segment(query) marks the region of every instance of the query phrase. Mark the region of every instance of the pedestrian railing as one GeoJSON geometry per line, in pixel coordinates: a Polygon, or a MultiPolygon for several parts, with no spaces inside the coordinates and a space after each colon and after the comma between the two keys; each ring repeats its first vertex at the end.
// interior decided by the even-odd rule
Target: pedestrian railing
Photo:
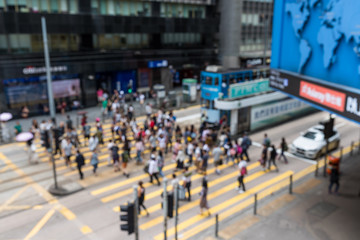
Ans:
{"type": "MultiPolygon", "coordinates": [[[[253,209],[253,214],[257,216],[258,210],[259,201],[269,196],[274,194],[275,192],[279,192],[288,187],[289,194],[293,194],[293,187],[294,183],[313,172],[315,173],[314,177],[318,177],[318,172],[320,168],[324,168],[324,177],[327,177],[326,168],[328,163],[328,158],[329,157],[325,156],[320,159],[316,161],[316,164],[312,165],[301,171],[296,173],[291,174],[288,178],[282,180],[274,184],[263,190],[254,193],[253,196],[244,201],[241,202],[237,205],[239,206],[233,214],[221,213],[215,214],[215,237],[219,237],[220,222],[228,217],[233,216],[237,212],[248,210],[252,207],[253,209]]],[[[345,148],[341,146],[339,151],[331,155],[340,158],[340,162],[345,160],[345,156],[352,156],[355,154],[356,146],[358,149],[358,154],[360,154],[360,142],[356,142],[352,141],[350,146],[346,147],[345,148]]],[[[327,155],[330,156],[330,154],[327,155]]],[[[360,191],[359,194],[360,197],[360,191]]]]}

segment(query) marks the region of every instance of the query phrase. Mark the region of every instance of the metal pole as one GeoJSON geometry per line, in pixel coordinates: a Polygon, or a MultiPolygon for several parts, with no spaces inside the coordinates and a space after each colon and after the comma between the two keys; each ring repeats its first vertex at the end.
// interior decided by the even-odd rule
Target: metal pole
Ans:
{"type": "Polygon", "coordinates": [[[42,29],[43,38],[44,50],[45,61],[46,67],[47,85],[48,93],[48,97],[50,113],[51,118],[55,118],[55,107],[53,95],[52,84],[50,60],[48,48],[47,32],[46,27],[46,21],[45,17],[41,17],[42,29]]]}
{"type": "Polygon", "coordinates": [[[254,215],[258,214],[257,213],[257,193],[255,193],[254,198],[254,215]]]}
{"type": "Polygon", "coordinates": [[[318,175],[318,166],[319,168],[318,158],[316,162],[315,176],[316,178],[318,175]]]}
{"type": "Polygon", "coordinates": [[[292,194],[293,193],[292,189],[293,185],[293,175],[290,175],[290,179],[289,190],[289,194],[292,194]]]}
{"type": "Polygon", "coordinates": [[[135,214],[134,213],[135,219],[135,224],[134,222],[135,230],[135,240],[138,240],[139,239],[138,222],[138,214],[141,214],[139,213],[141,212],[138,213],[138,208],[139,210],[138,206],[139,202],[138,201],[138,189],[136,185],[133,186],[134,192],[134,200],[135,210],[134,208],[135,214]]]}
{"type": "Polygon", "coordinates": [[[54,180],[54,188],[57,189],[58,189],[57,176],[56,169],[56,165],[53,152],[53,145],[54,147],[53,140],[54,140],[53,137],[53,132],[51,128],[49,131],[49,138],[51,151],[50,154],[52,165],[53,174],[54,180]]]}
{"type": "Polygon", "coordinates": [[[354,155],[353,154],[353,150],[354,142],[352,141],[351,143],[350,156],[354,155]]]}
{"type": "Polygon", "coordinates": [[[268,29],[267,31],[268,25],[267,17],[264,13],[263,15],[264,19],[264,49],[263,56],[264,54],[263,59],[263,65],[266,65],[266,58],[267,42],[267,33],[268,29]]]}
{"type": "Polygon", "coordinates": [[[179,239],[178,238],[178,232],[177,228],[178,222],[178,210],[179,198],[178,200],[179,194],[178,195],[179,190],[179,186],[177,183],[175,186],[174,198],[175,196],[175,240],[179,239]]]}
{"type": "Polygon", "coordinates": [[[219,221],[218,214],[216,214],[215,217],[216,224],[215,227],[215,237],[218,237],[219,221]]]}
{"type": "Polygon", "coordinates": [[[343,154],[343,147],[341,145],[340,150],[340,160],[342,160],[343,154]]]}
{"type": "Polygon", "coordinates": [[[164,240],[168,239],[167,238],[167,179],[166,176],[163,180],[163,187],[164,185],[163,194],[163,207],[164,213],[163,211],[164,215],[164,240]]]}
{"type": "Polygon", "coordinates": [[[328,148],[329,142],[327,138],[326,141],[326,152],[324,162],[323,176],[326,177],[327,175],[327,171],[326,173],[327,166],[328,152],[328,148]]]}

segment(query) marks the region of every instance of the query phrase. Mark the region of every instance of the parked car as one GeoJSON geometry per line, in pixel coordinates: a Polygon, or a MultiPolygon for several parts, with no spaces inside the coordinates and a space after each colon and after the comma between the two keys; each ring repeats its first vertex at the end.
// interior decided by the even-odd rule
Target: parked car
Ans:
{"type": "MultiPolygon", "coordinates": [[[[326,142],[323,131],[324,126],[320,124],[310,128],[304,133],[303,133],[290,144],[289,149],[292,154],[312,159],[316,159],[322,155],[326,153],[326,142]]],[[[337,130],[333,127],[333,131],[329,139],[329,144],[328,151],[338,148],[340,141],[340,135],[337,130]]]]}

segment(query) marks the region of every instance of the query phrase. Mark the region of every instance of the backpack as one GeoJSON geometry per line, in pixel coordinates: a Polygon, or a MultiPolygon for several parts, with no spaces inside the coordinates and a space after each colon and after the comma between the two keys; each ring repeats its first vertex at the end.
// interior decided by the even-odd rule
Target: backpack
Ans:
{"type": "Polygon", "coordinates": [[[242,167],[240,173],[242,176],[246,175],[247,173],[247,168],[246,167],[242,167]]]}
{"type": "Polygon", "coordinates": [[[285,142],[283,147],[284,151],[287,151],[288,149],[288,147],[286,143],[285,142]]]}

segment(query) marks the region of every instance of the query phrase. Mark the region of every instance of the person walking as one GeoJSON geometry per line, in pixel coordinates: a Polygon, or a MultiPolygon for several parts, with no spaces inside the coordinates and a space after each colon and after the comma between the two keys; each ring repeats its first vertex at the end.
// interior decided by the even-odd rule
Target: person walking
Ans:
{"type": "Polygon", "coordinates": [[[99,143],[98,139],[95,134],[91,136],[89,140],[89,148],[91,152],[92,150],[92,152],[97,150],[98,143],[99,143]]]}
{"type": "Polygon", "coordinates": [[[189,163],[191,165],[193,161],[193,158],[194,146],[192,142],[193,141],[189,141],[187,145],[187,154],[189,158],[188,164],[189,163]]]}
{"type": "Polygon", "coordinates": [[[335,194],[338,194],[339,186],[340,186],[339,181],[339,172],[338,167],[334,166],[330,166],[331,170],[330,177],[330,182],[328,191],[330,195],[331,194],[333,193],[332,190],[333,185],[335,184],[335,194]]]}
{"type": "Polygon", "coordinates": [[[149,211],[148,213],[147,209],[144,204],[145,196],[145,189],[143,185],[143,182],[141,181],[139,181],[138,186],[138,212],[139,216],[141,213],[140,207],[142,207],[145,211],[147,216],[149,216],[149,211]]]}
{"type": "Polygon", "coordinates": [[[201,170],[203,174],[206,173],[208,164],[209,155],[207,150],[203,150],[202,163],[201,170]]]}
{"type": "Polygon", "coordinates": [[[120,171],[120,156],[118,152],[119,151],[119,147],[118,146],[114,144],[111,149],[111,154],[113,162],[114,170],[114,172],[116,172],[120,171]]]}
{"type": "Polygon", "coordinates": [[[263,147],[260,160],[261,166],[262,166],[264,171],[265,171],[265,168],[267,160],[267,155],[268,149],[266,145],[264,143],[263,147]]]}
{"type": "Polygon", "coordinates": [[[127,165],[130,160],[130,148],[129,141],[125,138],[123,149],[122,158],[122,163],[123,175],[129,178],[130,174],[127,171],[127,165]]]}
{"type": "Polygon", "coordinates": [[[186,156],[185,158],[185,154],[181,148],[178,152],[176,159],[176,165],[177,163],[176,168],[178,170],[180,170],[184,168],[184,163],[186,156]]]}
{"type": "Polygon", "coordinates": [[[75,162],[76,160],[77,166],[77,167],[80,177],[80,179],[84,179],[83,178],[82,166],[85,165],[85,161],[84,156],[79,152],[81,151],[77,150],[76,157],[75,162]]]}
{"type": "Polygon", "coordinates": [[[268,165],[268,170],[270,170],[271,166],[272,163],[276,168],[277,173],[279,170],[275,162],[277,154],[277,153],[276,149],[274,145],[271,145],[270,157],[268,165]]]}
{"type": "Polygon", "coordinates": [[[162,177],[166,177],[165,176],[162,170],[164,166],[165,162],[164,164],[164,159],[163,154],[161,150],[159,150],[158,153],[156,161],[157,161],[159,171],[159,175],[162,177]]]}
{"type": "Polygon", "coordinates": [[[264,134],[263,145],[265,145],[268,149],[271,145],[271,142],[269,137],[268,137],[267,133],[264,134]]]}
{"type": "Polygon", "coordinates": [[[160,186],[160,182],[158,178],[158,168],[155,155],[156,154],[152,153],[150,159],[149,164],[149,168],[148,172],[150,176],[150,183],[153,183],[153,177],[157,180],[158,186],[160,186]]]}
{"type": "Polygon", "coordinates": [[[215,172],[218,176],[220,173],[219,167],[222,163],[221,154],[222,156],[222,151],[220,145],[217,146],[213,149],[212,154],[214,159],[215,171],[215,172]]]}
{"type": "Polygon", "coordinates": [[[113,139],[110,139],[108,145],[107,144],[107,148],[109,155],[107,161],[108,161],[108,165],[106,165],[110,167],[112,166],[111,162],[113,159],[113,153],[112,149],[115,145],[112,140],[113,139]]]}
{"type": "Polygon", "coordinates": [[[282,159],[280,158],[283,157],[285,164],[288,164],[288,161],[285,155],[285,153],[288,149],[288,146],[284,137],[282,137],[282,140],[280,146],[281,152],[278,158],[278,160],[282,159]]]}
{"type": "Polygon", "coordinates": [[[207,199],[208,190],[208,186],[207,177],[206,174],[203,178],[202,183],[202,189],[200,193],[200,215],[203,215],[203,209],[206,209],[208,213],[208,216],[212,215],[211,214],[209,210],[209,207],[207,199]]]}
{"type": "Polygon", "coordinates": [[[137,154],[136,163],[138,165],[142,164],[143,160],[141,155],[144,150],[144,145],[140,137],[138,138],[137,139],[137,140],[135,144],[137,154]]]}
{"type": "Polygon", "coordinates": [[[183,185],[186,189],[188,193],[188,201],[191,201],[191,190],[190,192],[191,186],[191,177],[192,173],[193,172],[189,171],[189,167],[185,167],[183,178],[183,185]]]}
{"type": "Polygon", "coordinates": [[[66,141],[66,145],[64,146],[64,150],[65,160],[66,166],[71,167],[71,160],[70,160],[72,153],[72,148],[73,146],[69,138],[67,138],[66,141]]]}
{"type": "Polygon", "coordinates": [[[235,189],[239,191],[239,193],[244,193],[246,191],[244,182],[244,178],[247,173],[247,163],[246,161],[242,159],[238,165],[239,172],[238,179],[237,179],[239,184],[237,188],[235,189]],[[242,190],[241,188],[242,186],[242,190]]]}
{"type": "Polygon", "coordinates": [[[246,160],[248,163],[250,160],[249,155],[248,157],[248,152],[247,152],[249,148],[252,144],[252,142],[250,138],[248,137],[246,133],[244,133],[243,138],[241,144],[242,151],[240,155],[240,157],[242,160],[245,154],[246,160]]]}
{"type": "Polygon", "coordinates": [[[98,163],[99,163],[98,156],[96,150],[93,150],[93,154],[92,154],[90,163],[93,167],[93,172],[95,176],[97,176],[96,169],[97,171],[98,163]]]}

